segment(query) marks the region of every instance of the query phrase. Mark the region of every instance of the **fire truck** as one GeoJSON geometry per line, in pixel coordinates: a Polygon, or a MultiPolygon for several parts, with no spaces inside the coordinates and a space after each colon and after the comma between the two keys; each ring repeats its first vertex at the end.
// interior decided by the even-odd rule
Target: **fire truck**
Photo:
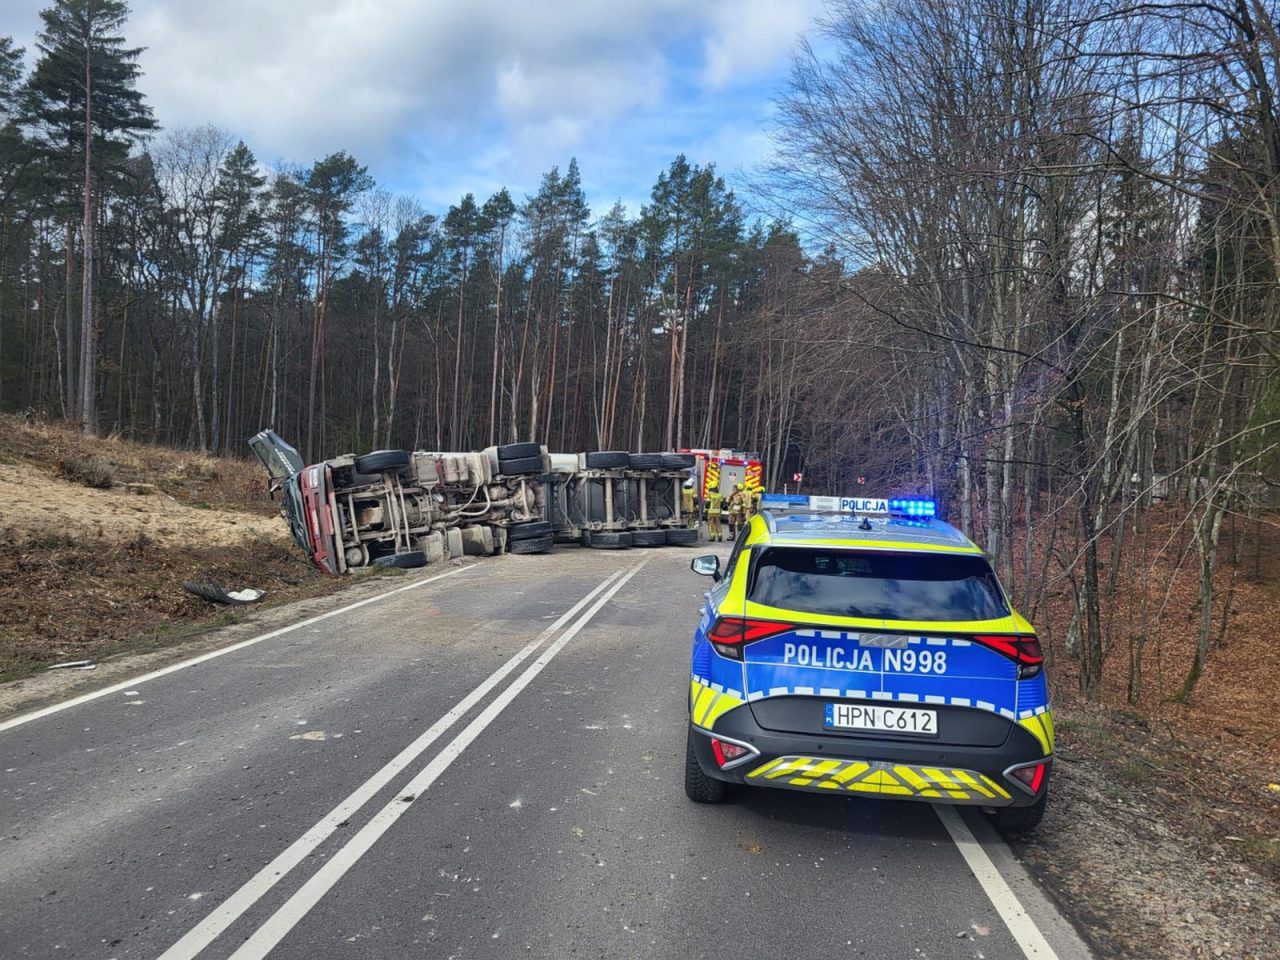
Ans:
{"type": "Polygon", "coordinates": [[[763,493],[763,465],[757,454],[731,449],[683,449],[679,452],[695,455],[696,461],[694,475],[696,488],[700,501],[705,502],[712,492],[719,492],[726,501],[741,482],[749,494],[763,493]]]}

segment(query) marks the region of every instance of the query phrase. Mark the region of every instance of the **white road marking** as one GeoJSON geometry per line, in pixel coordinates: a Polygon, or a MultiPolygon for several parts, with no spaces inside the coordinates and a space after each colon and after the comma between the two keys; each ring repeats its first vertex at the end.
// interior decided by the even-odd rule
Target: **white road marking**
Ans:
{"type": "Polygon", "coordinates": [[[188,960],[195,957],[237,919],[375,796],[516,668],[550,637],[619,577],[622,571],[615,571],[505,663],[297,840],[277,856],[164,953],[159,960],[188,960]]]}
{"type": "Polygon", "coordinates": [[[604,594],[479,714],[406,786],[339,850],[237,950],[231,956],[230,960],[262,960],[340,879],[413,804],[463,752],[539,674],[551,661],[590,621],[598,612],[648,561],[643,559],[604,594]]]}
{"type": "Polygon", "coordinates": [[[124,690],[127,696],[138,693],[132,688],[149,681],[237,651],[402,593],[453,576],[476,569],[478,565],[471,565],[411,583],[296,623],[189,659],[65,701],[0,722],[0,732],[124,690]]]}
{"type": "Polygon", "coordinates": [[[1058,960],[1058,956],[1009,886],[978,840],[974,836],[954,807],[934,804],[934,809],[973,874],[1000,916],[1027,960],[1058,960]]]}

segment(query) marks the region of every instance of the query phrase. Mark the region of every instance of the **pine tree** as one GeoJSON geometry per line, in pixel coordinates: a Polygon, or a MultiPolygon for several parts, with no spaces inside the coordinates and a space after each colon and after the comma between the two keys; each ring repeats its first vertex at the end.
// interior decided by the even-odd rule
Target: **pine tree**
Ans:
{"type": "MultiPolygon", "coordinates": [[[[79,171],[82,253],[79,399],[84,431],[96,433],[96,334],[94,322],[94,232],[97,189],[126,161],[131,140],[138,134],[156,127],[150,111],[135,85],[140,73],[137,61],[142,48],[127,48],[119,32],[130,12],[123,0],[60,0],[40,14],[44,24],[36,45],[41,53],[28,85],[27,120],[40,128],[47,149],[62,174],[71,195],[72,170],[79,171]]],[[[71,371],[68,367],[68,399],[74,401],[71,371]]],[[[68,302],[67,328],[70,351],[70,315],[68,302]]],[[[69,220],[67,238],[74,234],[69,220]]]]}

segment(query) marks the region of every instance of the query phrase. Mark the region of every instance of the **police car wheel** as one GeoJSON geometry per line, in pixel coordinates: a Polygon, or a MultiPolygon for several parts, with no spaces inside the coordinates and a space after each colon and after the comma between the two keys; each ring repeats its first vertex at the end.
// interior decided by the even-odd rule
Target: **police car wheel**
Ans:
{"type": "Polygon", "coordinates": [[[499,474],[505,476],[517,476],[535,474],[541,474],[543,469],[543,462],[540,455],[521,458],[499,460],[499,474]]]}
{"type": "Polygon", "coordinates": [[[728,788],[726,783],[707,776],[701,768],[695,750],[694,739],[695,733],[690,729],[687,736],[687,745],[684,784],[686,794],[689,799],[698,803],[714,804],[721,803],[727,798],[728,788]]]}
{"type": "Polygon", "coordinates": [[[995,809],[993,817],[994,825],[1002,832],[1017,834],[1027,833],[1035,829],[1043,817],[1047,803],[1047,792],[1032,805],[1025,807],[1006,807],[995,809]]]}
{"type": "Polygon", "coordinates": [[[401,469],[409,465],[411,458],[409,452],[402,450],[383,450],[372,452],[355,458],[354,467],[356,472],[366,474],[376,474],[384,471],[401,469]]]}
{"type": "Polygon", "coordinates": [[[510,553],[522,555],[545,553],[551,549],[553,544],[553,536],[548,534],[543,536],[531,539],[510,541],[509,546],[510,553]]]}

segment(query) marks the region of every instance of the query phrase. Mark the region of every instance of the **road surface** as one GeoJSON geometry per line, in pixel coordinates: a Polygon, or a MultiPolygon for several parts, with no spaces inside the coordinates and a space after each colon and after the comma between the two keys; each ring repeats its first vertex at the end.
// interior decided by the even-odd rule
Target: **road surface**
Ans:
{"type": "Polygon", "coordinates": [[[216,655],[49,709],[0,722],[0,956],[15,958],[473,958],[916,957],[1075,960],[1089,955],[976,811],[939,813],[926,805],[758,790],[718,807],[692,805],[682,792],[690,633],[707,581],[688,572],[689,550],[605,552],[562,548],[549,556],[499,558],[418,572],[353,609],[337,609],[216,655]]]}

